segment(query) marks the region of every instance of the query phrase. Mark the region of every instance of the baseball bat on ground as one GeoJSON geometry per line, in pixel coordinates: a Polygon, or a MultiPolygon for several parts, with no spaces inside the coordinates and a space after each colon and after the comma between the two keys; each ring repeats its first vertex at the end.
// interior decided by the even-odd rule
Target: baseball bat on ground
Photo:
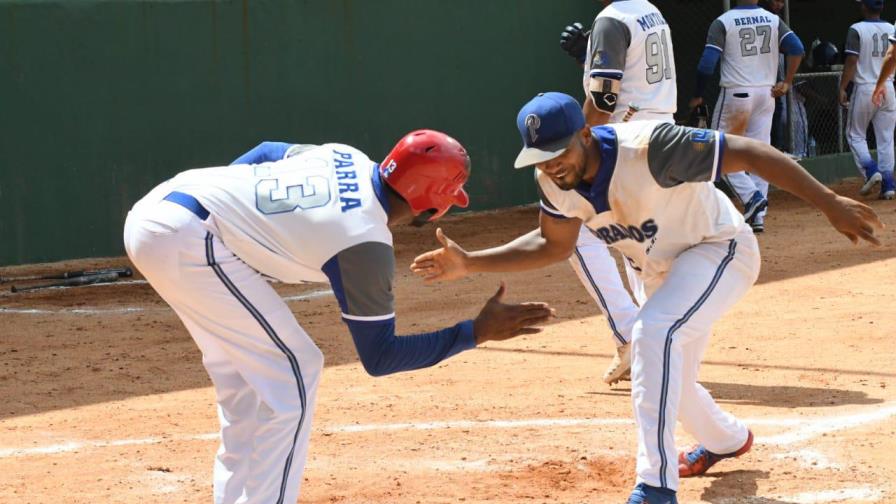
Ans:
{"type": "Polygon", "coordinates": [[[132,277],[133,271],[128,267],[122,268],[115,268],[96,270],[79,270],[60,273],[37,275],[31,275],[11,277],[0,277],[0,283],[4,283],[12,281],[40,280],[51,279],[68,279],[86,276],[108,273],[115,273],[120,277],[132,277]]]}
{"type": "Polygon", "coordinates": [[[89,285],[90,284],[116,282],[119,277],[119,272],[101,272],[93,274],[86,274],[70,278],[62,279],[56,282],[48,283],[39,285],[18,287],[14,285],[10,289],[12,293],[37,290],[54,287],[73,286],[89,285]]]}

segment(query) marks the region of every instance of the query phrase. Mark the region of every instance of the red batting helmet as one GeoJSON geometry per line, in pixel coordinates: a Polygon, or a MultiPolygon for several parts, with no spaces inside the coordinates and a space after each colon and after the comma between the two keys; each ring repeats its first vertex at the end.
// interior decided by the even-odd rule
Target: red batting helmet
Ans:
{"type": "Polygon", "coordinates": [[[469,202],[469,198],[463,187],[470,174],[470,158],[463,146],[453,138],[441,132],[423,129],[411,132],[402,138],[379,166],[384,181],[409,204],[415,215],[428,211],[435,212],[428,220],[432,221],[444,215],[453,204],[465,208],[469,202]]]}

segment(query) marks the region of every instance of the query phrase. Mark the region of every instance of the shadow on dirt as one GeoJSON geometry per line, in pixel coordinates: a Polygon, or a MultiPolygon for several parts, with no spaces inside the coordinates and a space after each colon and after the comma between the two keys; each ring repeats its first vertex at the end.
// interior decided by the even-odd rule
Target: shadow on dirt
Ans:
{"type": "Polygon", "coordinates": [[[868,397],[867,393],[861,391],[800,386],[791,386],[781,385],[769,386],[735,383],[700,382],[718,402],[723,403],[761,406],[792,409],[797,408],[879,404],[885,401],[881,399],[868,397]]]}
{"type": "MultiPolygon", "coordinates": [[[[890,372],[859,369],[855,370],[804,366],[771,365],[758,363],[749,363],[750,369],[762,370],[766,369],[777,370],[802,371],[817,373],[865,376],[896,377],[896,372],[890,372]]],[[[477,351],[507,352],[512,353],[528,353],[544,355],[592,358],[611,359],[614,355],[607,353],[578,352],[531,349],[485,347],[477,349],[477,351]]],[[[713,360],[702,360],[701,366],[711,366],[744,367],[744,362],[713,360]]]]}
{"type": "Polygon", "coordinates": [[[775,498],[761,497],[756,495],[759,490],[758,480],[768,479],[770,475],[768,471],[750,470],[744,470],[713,474],[714,479],[710,486],[706,488],[701,496],[701,500],[707,502],[715,504],[795,504],[791,501],[780,500],[775,498]]]}

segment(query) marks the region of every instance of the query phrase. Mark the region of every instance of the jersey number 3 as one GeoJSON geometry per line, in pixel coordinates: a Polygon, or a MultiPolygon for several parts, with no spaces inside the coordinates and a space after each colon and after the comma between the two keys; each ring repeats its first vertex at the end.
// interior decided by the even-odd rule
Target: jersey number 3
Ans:
{"type": "Polygon", "coordinates": [[[646,79],[649,84],[655,84],[665,80],[672,79],[672,66],[670,60],[669,44],[667,40],[667,35],[665,29],[658,32],[654,32],[649,34],[646,39],[646,45],[645,50],[647,66],[646,73],[646,79]]]}
{"type": "Polygon", "coordinates": [[[282,173],[278,176],[271,173],[269,167],[262,165],[255,167],[255,175],[261,177],[277,177],[275,178],[265,178],[256,183],[256,205],[259,211],[267,215],[274,214],[292,212],[299,208],[306,210],[323,206],[329,203],[331,197],[329,180],[325,177],[319,175],[303,176],[293,172],[282,173]]]}

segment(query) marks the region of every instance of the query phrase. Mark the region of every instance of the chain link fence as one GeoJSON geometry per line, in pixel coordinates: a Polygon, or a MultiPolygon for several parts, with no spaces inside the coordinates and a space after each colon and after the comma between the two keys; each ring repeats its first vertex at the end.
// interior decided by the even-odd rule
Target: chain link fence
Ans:
{"type": "Polygon", "coordinates": [[[840,71],[801,73],[795,76],[792,89],[786,98],[781,98],[783,107],[778,107],[782,112],[776,115],[774,120],[772,140],[773,145],[800,158],[847,152],[849,148],[846,142],[846,128],[847,112],[838,102],[840,71]]]}

